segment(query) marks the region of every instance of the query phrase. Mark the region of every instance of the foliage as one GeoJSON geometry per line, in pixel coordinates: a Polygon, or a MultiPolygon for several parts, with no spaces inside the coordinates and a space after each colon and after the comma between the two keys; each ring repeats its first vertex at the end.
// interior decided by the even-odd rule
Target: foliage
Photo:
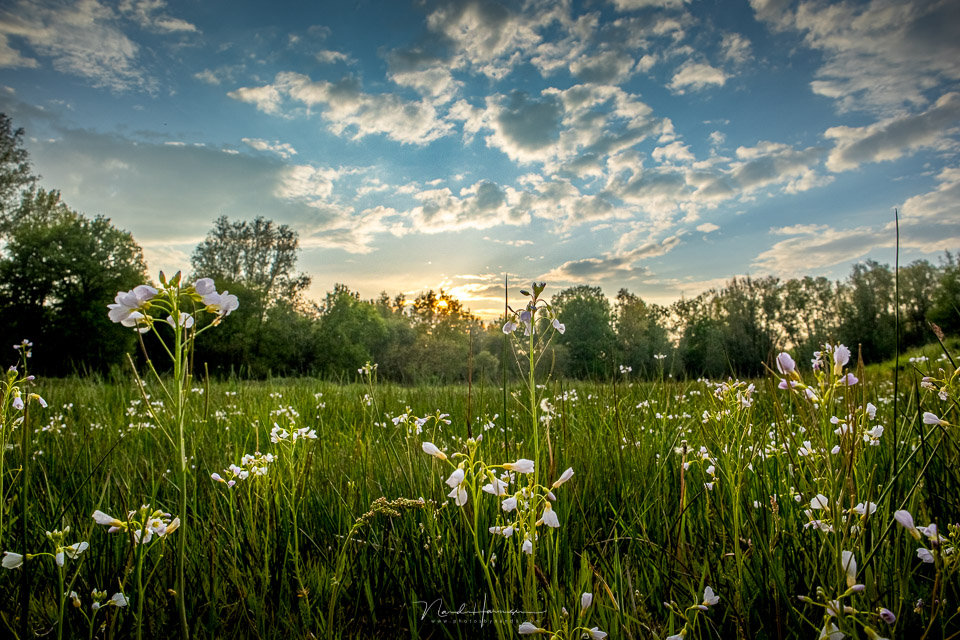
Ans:
{"type": "Polygon", "coordinates": [[[27,151],[21,146],[24,132],[22,128],[14,129],[11,118],[0,112],[0,238],[9,231],[15,220],[17,207],[21,199],[21,194],[35,185],[37,179],[31,172],[27,151]]]}
{"type": "Polygon", "coordinates": [[[106,371],[120,363],[135,344],[134,337],[107,320],[104,310],[118,291],[128,289],[145,281],[145,266],[141,250],[129,233],[114,228],[108,219],[101,217],[90,219],[70,209],[60,201],[58,193],[40,190],[26,194],[18,208],[17,224],[11,228],[0,262],[0,326],[5,336],[21,336],[46,345],[32,366],[48,374],[63,375],[78,371],[106,371]]]}

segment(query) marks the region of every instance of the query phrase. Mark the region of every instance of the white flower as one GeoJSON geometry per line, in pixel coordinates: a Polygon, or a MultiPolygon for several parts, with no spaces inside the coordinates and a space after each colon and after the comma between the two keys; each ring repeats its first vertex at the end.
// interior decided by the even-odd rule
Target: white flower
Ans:
{"type": "Polygon", "coordinates": [[[194,288],[197,294],[204,296],[215,292],[215,284],[212,278],[199,278],[194,284],[194,288]]]}
{"type": "Polygon", "coordinates": [[[239,307],[238,297],[225,291],[222,293],[213,292],[201,297],[208,311],[216,313],[222,317],[226,316],[239,307]]]}
{"type": "Polygon", "coordinates": [[[546,633],[546,630],[538,627],[534,624],[530,622],[524,622],[520,624],[518,632],[521,635],[528,635],[546,633]]]}
{"type": "Polygon", "coordinates": [[[462,485],[458,485],[451,490],[447,495],[452,498],[454,498],[457,506],[461,507],[465,506],[468,500],[468,493],[462,485]]]}
{"type": "Polygon", "coordinates": [[[608,634],[605,632],[598,629],[598,627],[593,627],[583,634],[583,638],[588,638],[591,640],[602,640],[606,638],[608,634]]]}
{"type": "Polygon", "coordinates": [[[810,508],[818,510],[823,509],[829,509],[829,499],[821,494],[817,494],[810,502],[810,508]]]}
{"type": "Polygon", "coordinates": [[[548,501],[545,505],[543,513],[540,522],[554,528],[559,528],[560,524],[556,513],[553,509],[551,504],[548,501]]]}
{"type": "Polygon", "coordinates": [[[114,606],[123,607],[128,604],[127,600],[123,593],[115,593],[111,598],[108,604],[112,604],[114,606]]]}
{"type": "Polygon", "coordinates": [[[512,496],[502,501],[502,511],[509,512],[517,508],[517,498],[512,496]]]}
{"type": "Polygon", "coordinates": [[[704,590],[703,599],[702,605],[711,606],[715,605],[720,602],[720,597],[716,595],[713,590],[710,586],[706,586],[704,590]]]}
{"type": "Polygon", "coordinates": [[[437,447],[431,442],[424,442],[422,445],[422,450],[426,453],[437,458],[442,460],[446,460],[447,458],[446,454],[437,447]]]}
{"type": "Polygon", "coordinates": [[[870,515],[876,512],[877,508],[877,504],[869,501],[865,503],[862,502],[857,504],[852,510],[854,512],[862,516],[870,515]]]}
{"type": "Polygon", "coordinates": [[[922,547],[917,549],[917,557],[925,563],[934,563],[935,560],[931,552],[927,549],[922,547]]]}
{"type": "Polygon", "coordinates": [[[896,521],[909,531],[914,538],[920,540],[921,535],[915,525],[912,515],[907,510],[898,510],[893,514],[896,521]]]}
{"type": "MultiPolygon", "coordinates": [[[[195,320],[191,314],[183,312],[179,312],[179,326],[186,328],[190,328],[194,326],[195,320]]],[[[176,327],[176,324],[172,316],[168,315],[165,321],[172,327],[176,327]]]]}
{"type": "Polygon", "coordinates": [[[844,345],[837,345],[833,353],[834,365],[834,371],[836,375],[839,375],[843,367],[849,362],[850,356],[850,349],[844,345]]]}
{"type": "Polygon", "coordinates": [[[506,483],[494,477],[490,483],[486,484],[481,487],[482,491],[498,496],[502,496],[506,495],[506,483]]]}
{"type": "Polygon", "coordinates": [[[518,325],[515,321],[509,321],[503,325],[502,330],[504,334],[508,334],[512,333],[518,329],[518,325]]]}
{"type": "Polygon", "coordinates": [[[854,553],[851,551],[843,550],[841,556],[842,564],[846,573],[846,580],[848,587],[852,587],[856,584],[857,562],[854,553]]]}
{"type": "Polygon", "coordinates": [[[559,320],[555,318],[552,323],[552,325],[559,333],[564,334],[565,332],[565,326],[564,324],[559,322],[559,320]]]}
{"type": "Polygon", "coordinates": [[[581,609],[584,610],[590,607],[592,603],[593,599],[592,593],[585,592],[581,594],[580,604],[581,602],[581,609]]]}
{"type": "Polygon", "coordinates": [[[852,373],[848,373],[837,381],[843,385],[851,386],[856,385],[860,380],[852,373]]]}
{"type": "MultiPolygon", "coordinates": [[[[77,556],[86,550],[89,546],[88,542],[83,541],[63,548],[59,551],[67,555],[65,556],[71,559],[76,559],[77,556]]],[[[58,562],[62,567],[62,562],[58,562]]]]}
{"type": "Polygon", "coordinates": [[[145,303],[157,294],[157,289],[146,285],[139,285],[130,291],[117,293],[114,303],[107,305],[109,310],[108,315],[110,320],[128,327],[135,326],[137,321],[145,316],[138,311],[145,303]]]}
{"type": "Polygon", "coordinates": [[[942,420],[936,415],[930,412],[923,412],[923,423],[929,425],[934,425],[947,426],[948,424],[946,421],[942,420]]]}
{"type": "Polygon", "coordinates": [[[845,637],[844,633],[840,631],[836,624],[831,621],[826,624],[822,629],[820,634],[817,640],[841,640],[845,637]]]}
{"type": "Polygon", "coordinates": [[[527,537],[522,544],[522,551],[528,555],[532,554],[533,546],[531,540],[527,537]]]}
{"type": "Polygon", "coordinates": [[[879,446],[881,437],[884,431],[884,427],[881,425],[876,425],[865,432],[863,436],[863,440],[873,446],[879,446]]]}
{"type": "Polygon", "coordinates": [[[875,419],[877,408],[876,406],[869,402],[868,402],[866,406],[866,413],[870,419],[875,419]]]}
{"type": "Polygon", "coordinates": [[[519,473],[528,474],[534,472],[534,462],[531,460],[522,458],[513,463],[507,463],[503,465],[506,469],[519,473]]]}
{"type": "Polygon", "coordinates": [[[556,488],[568,481],[574,474],[572,467],[566,469],[556,481],[552,484],[551,488],[556,488]]]}
{"type": "Polygon", "coordinates": [[[13,552],[5,551],[2,561],[2,567],[6,569],[12,569],[20,567],[23,564],[24,556],[13,552]]]}
{"type": "Polygon", "coordinates": [[[784,375],[789,375],[797,370],[795,362],[789,354],[785,352],[781,352],[776,359],[776,365],[779,372],[784,375]]]}
{"type": "Polygon", "coordinates": [[[122,525],[123,522],[99,510],[95,510],[92,515],[93,518],[97,524],[115,527],[122,525]]]}
{"type": "Polygon", "coordinates": [[[465,473],[463,468],[456,468],[450,476],[445,482],[449,486],[452,488],[456,488],[457,486],[461,485],[465,477],[465,473]]]}

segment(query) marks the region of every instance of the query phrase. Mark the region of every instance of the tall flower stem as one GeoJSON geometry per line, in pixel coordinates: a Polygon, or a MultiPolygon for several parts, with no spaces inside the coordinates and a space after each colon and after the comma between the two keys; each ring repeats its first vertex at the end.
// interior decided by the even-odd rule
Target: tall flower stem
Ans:
{"type": "MultiPolygon", "coordinates": [[[[178,540],[178,556],[177,601],[180,620],[182,640],[189,639],[189,628],[186,614],[185,597],[185,578],[187,527],[188,518],[187,511],[187,460],[184,428],[185,416],[185,386],[187,382],[186,361],[187,355],[183,339],[183,328],[180,322],[174,322],[175,341],[174,348],[174,375],[176,387],[176,395],[175,416],[178,429],[180,464],[180,503],[181,531],[178,540]]],[[[173,318],[179,318],[179,290],[172,298],[173,318]]]]}

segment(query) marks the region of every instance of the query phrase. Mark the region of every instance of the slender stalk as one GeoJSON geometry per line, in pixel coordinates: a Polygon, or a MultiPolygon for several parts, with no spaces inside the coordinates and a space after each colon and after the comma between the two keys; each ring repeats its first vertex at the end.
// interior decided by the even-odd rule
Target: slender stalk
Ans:
{"type": "Polygon", "coordinates": [[[183,328],[179,321],[179,288],[173,295],[173,310],[175,343],[174,348],[174,376],[176,387],[175,417],[177,422],[180,460],[180,493],[179,514],[181,521],[178,543],[178,570],[176,596],[181,628],[181,640],[188,640],[190,633],[187,619],[185,601],[186,590],[185,577],[187,530],[188,517],[187,510],[187,461],[185,441],[185,387],[188,377],[185,367],[186,352],[183,340],[183,328]]]}

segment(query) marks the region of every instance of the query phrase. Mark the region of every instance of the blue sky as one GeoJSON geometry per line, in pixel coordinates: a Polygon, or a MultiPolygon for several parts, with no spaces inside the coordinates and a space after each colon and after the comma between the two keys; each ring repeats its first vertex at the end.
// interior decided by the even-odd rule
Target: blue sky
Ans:
{"type": "Polygon", "coordinates": [[[930,259],[960,248],[960,2],[768,0],[599,0],[584,2],[290,2],[281,10],[260,2],[128,0],[120,2],[20,0],[0,7],[0,109],[27,130],[27,146],[44,187],[60,189],[66,202],[81,212],[106,215],[142,243],[152,271],[189,268],[189,254],[219,215],[245,220],[261,214],[300,231],[300,268],[312,275],[314,298],[343,282],[367,296],[445,287],[484,316],[501,309],[503,273],[516,280],[546,279],[552,288],[581,283],[601,286],[611,297],[622,287],[660,304],[697,293],[737,275],[845,275],[857,260],[893,261],[893,209],[901,211],[901,262],[930,259]]]}

